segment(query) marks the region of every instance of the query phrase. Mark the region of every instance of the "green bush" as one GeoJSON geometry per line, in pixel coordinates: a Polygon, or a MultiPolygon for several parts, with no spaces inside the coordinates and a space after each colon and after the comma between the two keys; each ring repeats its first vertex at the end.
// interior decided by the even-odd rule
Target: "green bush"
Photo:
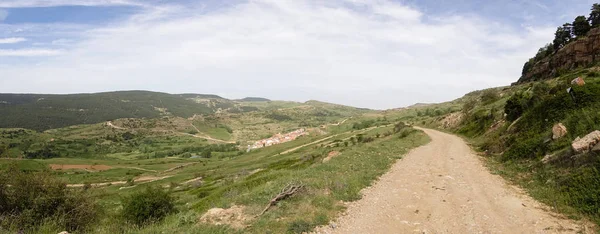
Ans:
{"type": "Polygon", "coordinates": [[[123,206],[122,215],[126,222],[132,223],[136,225],[141,226],[154,222],[159,221],[169,214],[175,212],[174,200],[169,193],[158,187],[147,187],[146,189],[135,193],[130,196],[123,198],[122,202],[123,206]]]}
{"type": "Polygon", "coordinates": [[[487,89],[482,92],[481,99],[482,103],[485,105],[492,103],[496,101],[500,98],[498,91],[495,89],[487,89]]]}
{"type": "Polygon", "coordinates": [[[509,121],[513,121],[519,118],[524,112],[527,108],[527,104],[529,100],[529,97],[522,92],[518,92],[512,96],[511,97],[506,103],[504,109],[506,115],[506,119],[509,121]]]}
{"type": "Polygon", "coordinates": [[[375,120],[364,120],[360,122],[358,122],[353,124],[352,128],[356,130],[364,129],[367,128],[371,127],[375,125],[375,120]]]}
{"type": "Polygon", "coordinates": [[[397,133],[410,126],[408,126],[408,125],[403,122],[398,122],[400,123],[395,124],[394,129],[394,133],[397,133]]]}
{"type": "Polygon", "coordinates": [[[69,231],[84,230],[97,219],[99,209],[93,200],[83,190],[69,190],[63,182],[57,179],[50,173],[46,171],[41,172],[29,173],[24,172],[18,169],[16,165],[11,165],[8,169],[0,172],[0,225],[2,229],[35,232],[40,226],[48,224],[59,229],[69,231]]]}
{"type": "Polygon", "coordinates": [[[399,134],[401,135],[399,137],[400,139],[408,137],[409,135],[417,131],[418,130],[416,130],[412,128],[405,128],[401,130],[399,134]]]}
{"type": "Polygon", "coordinates": [[[533,138],[522,141],[519,141],[512,145],[507,152],[503,155],[502,160],[505,161],[512,159],[530,158],[534,158],[537,154],[538,148],[542,143],[540,139],[533,138]]]}

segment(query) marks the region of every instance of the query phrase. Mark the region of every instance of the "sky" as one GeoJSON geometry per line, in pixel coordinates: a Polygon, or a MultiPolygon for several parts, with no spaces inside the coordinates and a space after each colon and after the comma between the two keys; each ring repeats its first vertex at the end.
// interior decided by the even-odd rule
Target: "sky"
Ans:
{"type": "Polygon", "coordinates": [[[587,15],[594,1],[536,0],[293,0],[64,0],[0,0],[0,93],[84,93],[123,90],[146,90],[173,93],[192,93],[215,94],[228,98],[263,97],[275,100],[305,101],[317,100],[373,109],[397,108],[417,103],[433,103],[453,100],[471,91],[510,84],[519,78],[523,63],[541,47],[552,40],[556,27],[572,20],[578,15],[587,15]]]}

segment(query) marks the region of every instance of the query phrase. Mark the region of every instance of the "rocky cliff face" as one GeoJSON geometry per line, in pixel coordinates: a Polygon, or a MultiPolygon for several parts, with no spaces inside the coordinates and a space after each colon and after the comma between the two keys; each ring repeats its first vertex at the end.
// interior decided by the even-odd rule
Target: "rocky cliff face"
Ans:
{"type": "Polygon", "coordinates": [[[586,66],[596,61],[600,60],[600,28],[595,28],[589,31],[586,37],[577,38],[577,40],[570,43],[549,57],[545,58],[533,65],[533,67],[519,79],[517,83],[522,83],[546,79],[553,78],[559,71],[566,71],[581,66],[586,66]]]}

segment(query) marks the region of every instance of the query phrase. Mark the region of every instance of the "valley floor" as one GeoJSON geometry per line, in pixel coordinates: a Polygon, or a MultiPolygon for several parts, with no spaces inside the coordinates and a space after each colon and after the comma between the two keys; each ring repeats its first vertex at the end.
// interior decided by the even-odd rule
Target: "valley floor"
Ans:
{"type": "Polygon", "coordinates": [[[572,221],[552,212],[550,208],[539,203],[520,190],[507,184],[500,176],[492,175],[464,141],[459,137],[429,129],[423,129],[431,138],[431,143],[414,150],[397,163],[371,187],[363,190],[363,198],[357,202],[351,203],[345,215],[329,225],[315,229],[317,233],[488,233],[593,233],[592,229],[582,221],[572,221]]]}

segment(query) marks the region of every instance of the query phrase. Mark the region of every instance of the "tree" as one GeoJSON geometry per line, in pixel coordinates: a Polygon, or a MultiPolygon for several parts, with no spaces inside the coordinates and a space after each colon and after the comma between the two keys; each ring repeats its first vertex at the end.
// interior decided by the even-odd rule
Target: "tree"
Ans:
{"type": "Polygon", "coordinates": [[[572,25],[567,23],[562,26],[557,28],[557,30],[555,33],[555,38],[553,41],[554,52],[562,48],[572,40],[572,25]]]}
{"type": "Polygon", "coordinates": [[[596,3],[594,3],[591,9],[591,12],[589,17],[588,20],[591,25],[591,27],[596,27],[600,25],[600,4],[596,3]]]}
{"type": "Polygon", "coordinates": [[[574,21],[573,24],[573,34],[578,37],[583,36],[585,36],[587,33],[591,28],[591,27],[585,16],[577,16],[574,21]]]}

